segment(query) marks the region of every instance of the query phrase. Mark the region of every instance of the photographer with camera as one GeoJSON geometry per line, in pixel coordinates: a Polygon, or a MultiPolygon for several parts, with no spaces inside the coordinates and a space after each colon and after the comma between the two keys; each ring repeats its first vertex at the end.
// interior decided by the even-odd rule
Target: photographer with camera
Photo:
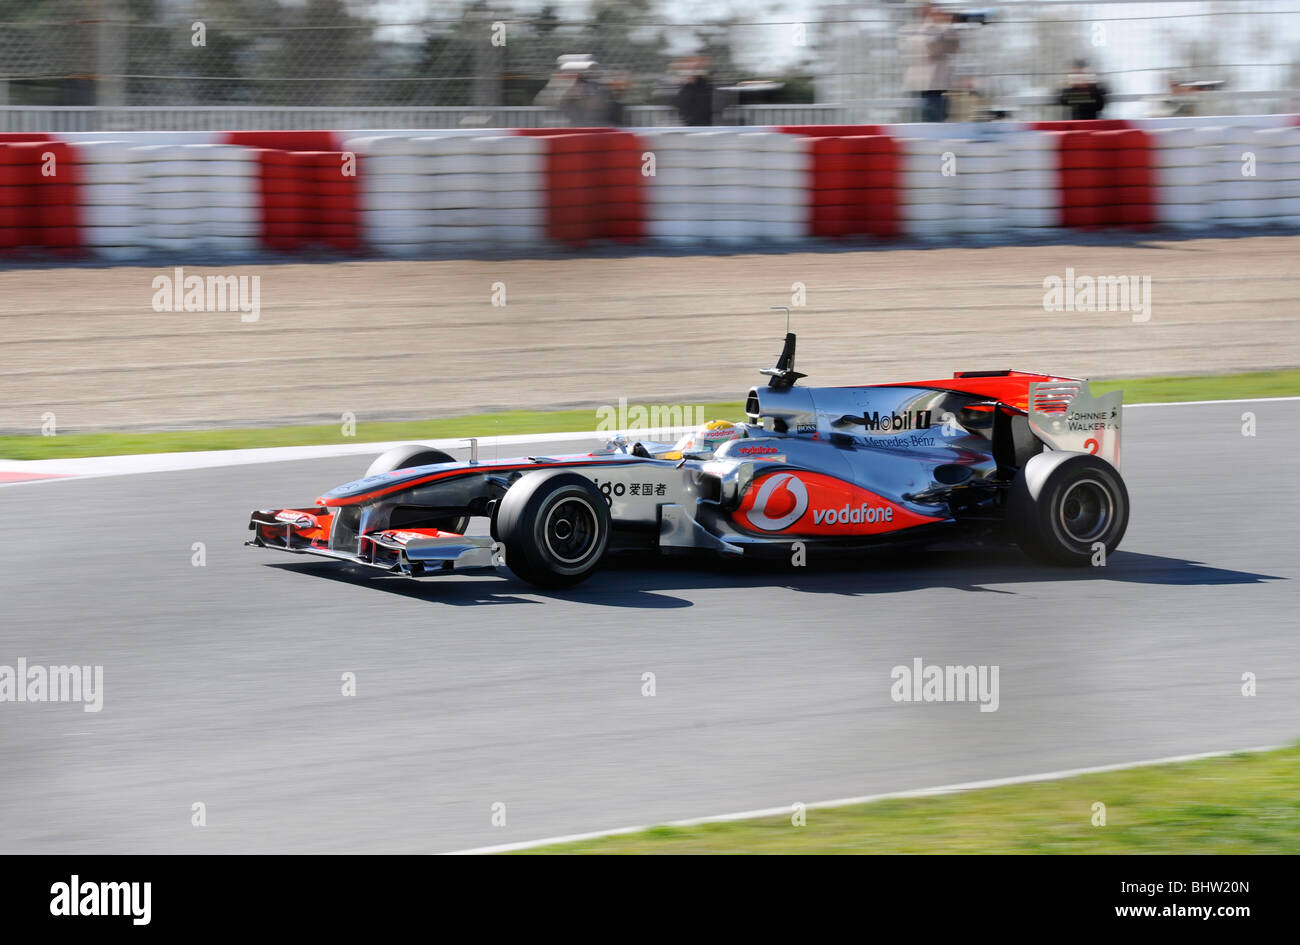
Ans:
{"type": "Polygon", "coordinates": [[[920,97],[920,122],[944,122],[947,118],[947,102],[945,96],[951,85],[951,70],[948,59],[957,52],[959,44],[952,16],[933,3],[925,2],[921,8],[921,23],[905,29],[900,38],[900,47],[907,64],[904,76],[904,90],[920,97]]]}

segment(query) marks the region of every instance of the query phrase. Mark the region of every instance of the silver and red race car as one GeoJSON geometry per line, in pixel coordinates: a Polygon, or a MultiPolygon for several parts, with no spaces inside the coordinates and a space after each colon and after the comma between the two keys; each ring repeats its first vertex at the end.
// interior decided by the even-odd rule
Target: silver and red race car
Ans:
{"type": "Polygon", "coordinates": [[[777,366],[762,371],[770,380],[747,394],[744,423],[712,423],[674,443],[639,442],[624,435],[584,454],[459,461],[425,445],[402,446],[379,457],[363,478],[331,489],[306,508],[258,510],[250,517],[251,545],[324,557],[414,577],[505,565],[526,582],[549,588],[572,586],[588,577],[610,551],[633,548],[753,557],[856,551],[891,542],[1006,537],[1036,560],[1065,565],[1093,564],[1115,550],[1127,527],[1130,501],[1120,471],[1121,393],[1093,397],[1085,380],[1008,370],[959,372],[949,379],[816,389],[797,385],[795,336],[788,333],[777,366]],[[488,535],[468,535],[474,518],[488,519],[488,535]]]}

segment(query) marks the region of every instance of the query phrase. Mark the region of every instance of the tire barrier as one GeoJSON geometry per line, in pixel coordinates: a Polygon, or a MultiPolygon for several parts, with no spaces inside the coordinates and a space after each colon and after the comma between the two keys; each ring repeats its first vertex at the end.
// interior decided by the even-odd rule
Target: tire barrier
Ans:
{"type": "Polygon", "coordinates": [[[66,143],[48,140],[41,136],[36,140],[14,140],[14,136],[0,144],[0,249],[7,255],[31,250],[59,255],[75,255],[82,251],[81,213],[82,209],[81,176],[74,148],[66,143]]]}
{"type": "Polygon", "coordinates": [[[363,161],[361,221],[367,244],[381,255],[410,256],[431,252],[474,251],[539,246],[547,242],[548,206],[544,185],[548,144],[544,138],[473,132],[460,134],[404,136],[388,135],[349,139],[343,144],[363,161]]]}
{"type": "Polygon", "coordinates": [[[1039,237],[1069,229],[1208,230],[1300,225],[1300,118],[1284,115],[1037,123],[618,129],[471,129],[353,133],[331,131],[0,135],[0,251],[7,255],[89,254],[113,260],[198,253],[235,259],[267,251],[396,256],[585,248],[601,243],[688,246],[798,245],[809,240],[923,240],[1039,237]]]}
{"type": "Polygon", "coordinates": [[[1115,226],[1144,229],[1153,223],[1152,169],[1147,132],[1135,129],[1080,129],[1047,132],[1058,137],[1058,158],[1061,219],[1061,226],[1089,229],[1115,226]]]}
{"type": "Polygon", "coordinates": [[[335,131],[236,131],[223,135],[226,144],[258,151],[258,190],[261,210],[260,233],[263,247],[289,252],[322,247],[345,253],[359,253],[363,245],[358,162],[354,155],[341,149],[335,131]]]}
{"type": "Polygon", "coordinates": [[[959,139],[930,137],[899,139],[902,177],[900,185],[904,233],[923,240],[945,240],[961,236],[1000,233],[1019,237],[1041,233],[1060,225],[1061,196],[1056,139],[1050,134],[1027,131],[1012,131],[1001,135],[959,139]]]}
{"type": "Polygon", "coordinates": [[[809,232],[814,237],[840,238],[867,235],[890,239],[900,234],[899,151],[896,140],[888,135],[851,135],[847,136],[821,136],[812,139],[812,181],[809,232]]]}
{"type": "Polygon", "coordinates": [[[339,141],[336,131],[227,131],[221,135],[221,143],[257,148],[287,151],[339,151],[339,141]]]}
{"type": "Polygon", "coordinates": [[[565,247],[580,248],[595,240],[611,240],[623,243],[637,242],[645,236],[646,200],[642,162],[646,144],[636,135],[627,131],[577,129],[567,130],[526,129],[522,137],[545,142],[544,184],[547,238],[565,247]]]}
{"type": "Polygon", "coordinates": [[[314,247],[325,247],[345,253],[359,252],[362,246],[361,206],[358,164],[355,154],[334,150],[301,150],[259,149],[257,155],[261,237],[264,247],[282,251],[298,251],[314,247]]]}
{"type": "MultiPolygon", "coordinates": [[[[134,219],[141,229],[142,243],[156,253],[170,256],[196,252],[215,255],[241,255],[258,250],[259,223],[263,216],[257,197],[257,152],[241,146],[214,144],[148,145],[130,149],[135,181],[143,199],[137,204],[138,213],[134,219]]],[[[112,204],[123,220],[130,219],[119,204],[112,204]]],[[[111,222],[114,214],[106,214],[105,225],[111,222]]]]}
{"type": "Polygon", "coordinates": [[[638,160],[648,194],[646,232],[654,242],[671,245],[691,245],[703,243],[742,244],[764,241],[787,243],[803,239],[808,234],[808,196],[812,174],[809,142],[777,133],[760,131],[731,132],[675,130],[643,133],[644,157],[638,160]]]}

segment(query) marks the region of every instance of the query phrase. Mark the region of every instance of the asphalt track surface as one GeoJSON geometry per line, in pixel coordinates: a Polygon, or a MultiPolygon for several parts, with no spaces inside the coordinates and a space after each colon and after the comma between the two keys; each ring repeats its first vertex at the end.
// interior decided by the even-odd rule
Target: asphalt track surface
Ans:
{"type": "Polygon", "coordinates": [[[0,703],[0,852],[436,852],[818,800],[1288,741],[1300,734],[1299,507],[1294,499],[1300,425],[1296,401],[1127,409],[1124,464],[1134,508],[1127,539],[1105,568],[1064,571],[1033,566],[1011,548],[890,556],[801,569],[648,562],[618,562],[573,592],[539,594],[511,577],[455,577],[413,582],[240,546],[249,509],[305,501],[365,468],[357,457],[0,487],[7,539],[0,548],[0,664],[103,664],[104,709],[96,715],[74,704],[0,703]],[[895,704],[889,697],[891,668],[920,656],[926,663],[999,665],[1000,709],[985,714],[974,704],[895,704]],[[357,674],[357,697],[340,695],[342,673],[357,674]],[[207,805],[207,827],[190,826],[193,803],[207,805]],[[1244,672],[1258,674],[1258,695],[1241,695],[1244,672]],[[1241,436],[1243,412],[1257,415],[1257,436],[1241,436]],[[191,565],[193,542],[206,543],[206,567],[191,565]],[[657,695],[641,696],[644,672],[656,673],[657,695]],[[506,826],[491,825],[493,803],[506,804],[506,826]]]}

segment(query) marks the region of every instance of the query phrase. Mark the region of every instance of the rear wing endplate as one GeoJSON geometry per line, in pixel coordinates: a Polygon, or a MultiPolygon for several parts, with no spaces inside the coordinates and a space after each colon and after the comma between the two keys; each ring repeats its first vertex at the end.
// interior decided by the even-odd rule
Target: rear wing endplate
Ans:
{"type": "Polygon", "coordinates": [[[1028,421],[1032,431],[1052,449],[1088,453],[1102,458],[1118,469],[1120,465],[1122,408],[1122,390],[1096,396],[1092,394],[1087,380],[1054,380],[1030,383],[1028,402],[1028,421]]]}

